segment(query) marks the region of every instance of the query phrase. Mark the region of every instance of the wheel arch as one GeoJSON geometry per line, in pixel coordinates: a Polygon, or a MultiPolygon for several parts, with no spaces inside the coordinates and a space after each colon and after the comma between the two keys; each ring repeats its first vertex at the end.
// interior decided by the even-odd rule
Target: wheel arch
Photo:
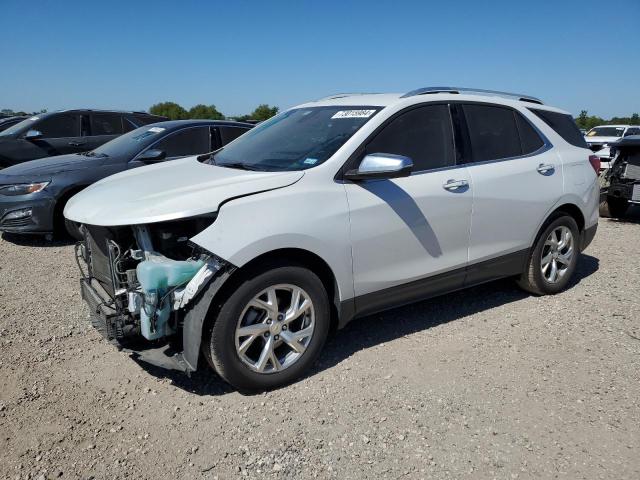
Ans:
{"type": "Polygon", "coordinates": [[[211,323],[215,321],[217,309],[221,308],[223,302],[238,286],[245,278],[249,277],[266,268],[280,266],[299,266],[307,268],[318,276],[326,289],[331,309],[330,328],[333,332],[340,325],[341,305],[338,283],[335,275],[326,261],[316,254],[307,250],[298,248],[282,248],[266,252],[254,258],[240,267],[233,267],[219,277],[212,280],[201,296],[188,307],[185,317],[185,327],[183,331],[183,339],[184,357],[190,370],[196,370],[199,360],[201,345],[210,329],[211,323]]]}

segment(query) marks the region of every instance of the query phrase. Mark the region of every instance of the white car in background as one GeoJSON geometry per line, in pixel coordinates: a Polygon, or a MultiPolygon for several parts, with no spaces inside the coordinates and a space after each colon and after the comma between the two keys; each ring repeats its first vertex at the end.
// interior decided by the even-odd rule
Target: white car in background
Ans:
{"type": "Polygon", "coordinates": [[[331,328],[345,326],[351,319],[500,278],[514,277],[522,288],[537,295],[555,294],[570,286],[579,256],[595,236],[598,220],[599,188],[597,176],[600,160],[589,150],[571,115],[529,96],[459,88],[429,87],[402,94],[341,94],[297,106],[266,121],[214,153],[128,170],[88,186],[66,204],[65,217],[82,225],[86,240],[77,247],[78,262],[83,271],[82,296],[89,303],[92,321],[106,337],[149,361],[152,350],[163,364],[189,372],[199,367],[201,354],[223,379],[243,391],[279,387],[303,375],[319,355],[331,328]]]}
{"type": "Polygon", "coordinates": [[[624,137],[632,135],[640,135],[640,126],[624,125],[605,125],[594,127],[585,134],[585,139],[589,147],[601,160],[601,170],[609,169],[609,163],[611,159],[610,144],[619,140],[624,137]]]}

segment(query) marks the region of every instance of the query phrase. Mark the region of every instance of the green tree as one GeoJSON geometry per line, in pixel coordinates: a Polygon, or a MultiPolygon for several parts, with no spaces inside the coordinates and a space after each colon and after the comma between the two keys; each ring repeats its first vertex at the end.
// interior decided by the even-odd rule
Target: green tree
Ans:
{"type": "Polygon", "coordinates": [[[188,113],[183,107],[176,103],[172,102],[161,102],[150,107],[149,111],[151,114],[163,116],[167,117],[172,120],[184,119],[188,118],[188,113]]]}
{"type": "Polygon", "coordinates": [[[633,125],[640,125],[640,115],[637,113],[633,113],[630,119],[630,121],[629,123],[633,125]]]}
{"type": "Polygon", "coordinates": [[[249,119],[255,120],[262,121],[266,120],[277,114],[279,110],[277,106],[271,107],[267,104],[261,104],[249,115],[249,119]]]}
{"type": "Polygon", "coordinates": [[[197,119],[205,119],[220,120],[225,118],[223,114],[216,109],[215,105],[210,105],[198,104],[191,108],[188,113],[188,118],[197,119]]]}

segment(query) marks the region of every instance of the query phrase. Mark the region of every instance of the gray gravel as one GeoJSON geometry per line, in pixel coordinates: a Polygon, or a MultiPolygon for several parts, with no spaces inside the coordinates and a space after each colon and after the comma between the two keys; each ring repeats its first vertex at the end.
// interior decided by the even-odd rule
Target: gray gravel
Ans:
{"type": "Polygon", "coordinates": [[[356,321],[331,340],[319,364],[308,377],[291,386],[265,394],[244,397],[210,375],[201,372],[191,379],[145,368],[104,342],[86,323],[87,313],[78,293],[77,274],[70,245],[4,237],[0,243],[0,478],[325,478],[348,479],[377,478],[567,478],[640,479],[640,210],[626,222],[602,220],[595,242],[581,258],[574,286],[558,296],[539,298],[522,293],[509,281],[501,281],[356,321]]]}

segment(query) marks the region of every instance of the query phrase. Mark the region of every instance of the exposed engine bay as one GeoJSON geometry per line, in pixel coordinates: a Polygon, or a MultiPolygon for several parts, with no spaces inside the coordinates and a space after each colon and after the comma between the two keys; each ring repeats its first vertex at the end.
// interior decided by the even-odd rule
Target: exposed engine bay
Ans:
{"type": "Polygon", "coordinates": [[[123,347],[141,340],[145,340],[157,343],[168,342],[180,343],[181,335],[175,335],[182,330],[186,308],[215,275],[234,268],[213,254],[191,243],[189,239],[212,223],[213,219],[209,216],[171,222],[121,227],[83,226],[84,241],[79,242],[76,247],[76,259],[82,274],[81,284],[83,298],[88,303],[92,322],[105,338],[123,347]]]}
{"type": "Polygon", "coordinates": [[[627,137],[612,149],[614,157],[609,170],[605,173],[604,182],[604,186],[606,193],[609,197],[618,198],[634,203],[640,203],[640,138],[636,137],[627,137]]]}

